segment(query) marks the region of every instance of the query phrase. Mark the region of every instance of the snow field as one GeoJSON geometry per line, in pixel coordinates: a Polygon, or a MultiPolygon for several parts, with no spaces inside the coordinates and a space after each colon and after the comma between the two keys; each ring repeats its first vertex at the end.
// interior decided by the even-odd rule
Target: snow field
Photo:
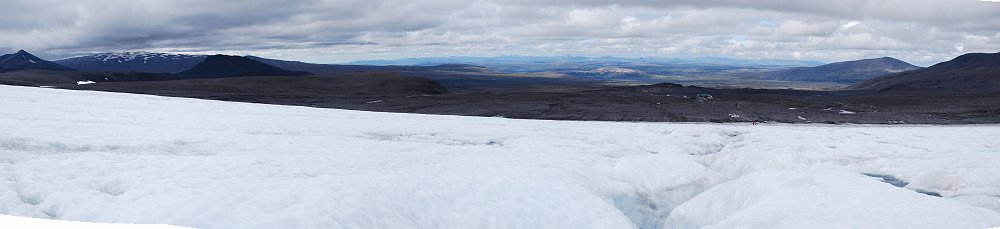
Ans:
{"type": "Polygon", "coordinates": [[[0,215],[0,225],[7,229],[27,229],[50,228],[62,228],[85,229],[184,229],[184,227],[171,226],[167,225],[148,225],[126,224],[113,224],[101,223],[79,222],[60,220],[41,219],[35,218],[20,217],[4,215],[0,215]]]}
{"type": "Polygon", "coordinates": [[[741,228],[989,228],[1000,224],[1000,172],[1000,126],[875,126],[679,124],[547,121],[382,113],[236,103],[125,94],[0,86],[0,207],[0,214],[39,218],[110,223],[166,224],[200,228],[741,228]],[[886,177],[899,180],[891,185],[886,177]]]}

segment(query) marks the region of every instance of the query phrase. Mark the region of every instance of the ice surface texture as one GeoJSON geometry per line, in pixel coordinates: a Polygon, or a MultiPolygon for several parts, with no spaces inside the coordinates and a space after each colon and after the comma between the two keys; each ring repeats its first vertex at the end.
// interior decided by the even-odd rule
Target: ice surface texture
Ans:
{"type": "Polygon", "coordinates": [[[855,126],[627,123],[523,120],[495,118],[382,113],[238,103],[97,92],[0,86],[0,214],[41,218],[110,223],[166,224],[200,228],[779,228],[989,228],[1000,224],[1000,126],[855,126]]]}

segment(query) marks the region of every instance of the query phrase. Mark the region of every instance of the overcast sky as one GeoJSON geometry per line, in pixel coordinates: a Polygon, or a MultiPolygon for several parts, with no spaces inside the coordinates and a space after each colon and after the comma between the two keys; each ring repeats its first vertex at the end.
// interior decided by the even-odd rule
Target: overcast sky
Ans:
{"type": "Polygon", "coordinates": [[[715,56],[742,58],[804,59],[830,62],[872,57],[891,56],[922,65],[944,61],[966,52],[1000,52],[1000,3],[975,0],[833,0],[811,1],[774,0],[481,0],[215,0],[14,0],[0,4],[0,51],[28,50],[44,58],[53,59],[95,52],[138,50],[193,53],[251,54],[269,57],[325,63],[338,63],[352,60],[439,56],[556,55],[613,56],[664,56],[668,57],[715,56]]]}

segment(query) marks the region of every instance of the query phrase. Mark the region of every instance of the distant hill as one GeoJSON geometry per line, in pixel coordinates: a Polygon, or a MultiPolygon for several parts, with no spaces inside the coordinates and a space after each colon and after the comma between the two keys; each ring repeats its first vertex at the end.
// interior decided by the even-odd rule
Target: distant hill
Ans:
{"type": "Polygon", "coordinates": [[[843,83],[854,83],[879,76],[919,69],[921,68],[903,61],[889,57],[883,57],[881,58],[860,60],[834,63],[813,67],[801,67],[778,71],[759,73],[759,78],[790,81],[836,82],[843,83]]]}
{"type": "Polygon", "coordinates": [[[162,73],[177,73],[191,68],[205,60],[206,56],[202,55],[193,55],[162,53],[158,53],[138,51],[136,52],[122,52],[102,53],[84,56],[69,58],[55,61],[56,63],[86,72],[139,72],[162,73]]]}
{"type": "Polygon", "coordinates": [[[0,56],[0,72],[14,71],[19,70],[39,70],[62,71],[74,71],[74,69],[60,65],[50,61],[43,60],[23,50],[17,52],[12,54],[7,54],[0,56]]]}
{"type": "Polygon", "coordinates": [[[351,64],[390,66],[436,66],[444,64],[463,64],[481,66],[497,72],[508,73],[528,73],[557,72],[572,75],[576,71],[590,71],[600,67],[611,66],[636,70],[655,75],[674,76],[703,76],[723,74],[735,71],[750,71],[754,72],[771,71],[799,67],[817,66],[823,64],[815,61],[753,59],[735,59],[715,57],[696,57],[680,58],[658,57],[607,57],[563,56],[499,56],[495,57],[443,57],[415,58],[391,60],[372,60],[351,62],[351,64]]]}
{"type": "MultiPolygon", "coordinates": [[[[668,58],[664,57],[612,57],[608,56],[600,57],[572,56],[508,56],[486,57],[456,56],[446,57],[408,58],[388,60],[364,60],[351,62],[348,64],[367,65],[404,65],[431,66],[445,64],[468,64],[488,67],[513,65],[552,64],[565,65],[575,63],[591,64],[596,63],[610,64],[617,63],[646,63],[669,64],[705,65],[724,65],[739,66],[762,65],[787,66],[815,66],[823,63],[812,61],[788,60],[760,59],[736,59],[717,57],[668,58]]],[[[528,71],[542,71],[551,70],[538,66],[533,66],[528,71]]]]}
{"type": "Polygon", "coordinates": [[[970,53],[958,57],[952,60],[940,63],[927,68],[884,76],[867,80],[847,87],[851,90],[862,90],[877,91],[883,93],[969,93],[995,91],[1000,91],[1000,53],[970,53]]]}
{"type": "Polygon", "coordinates": [[[270,65],[261,62],[247,57],[222,55],[213,55],[208,57],[202,62],[188,70],[175,74],[178,78],[186,79],[222,78],[233,77],[260,76],[299,76],[311,74],[309,72],[299,71],[290,71],[270,65]]]}
{"type": "MultiPolygon", "coordinates": [[[[315,74],[330,73],[344,73],[355,72],[354,68],[351,66],[334,65],[310,63],[298,61],[293,61],[274,59],[252,56],[244,56],[247,58],[255,60],[260,62],[287,70],[298,71],[307,71],[315,74]]],[[[357,66],[361,68],[365,66],[357,66]]]]}
{"type": "Polygon", "coordinates": [[[480,66],[463,64],[444,64],[432,66],[383,66],[361,65],[320,64],[273,59],[251,56],[245,57],[267,64],[289,70],[298,71],[306,71],[314,74],[339,73],[370,72],[416,72],[439,71],[461,72],[474,73],[492,73],[492,70],[480,66]]]}

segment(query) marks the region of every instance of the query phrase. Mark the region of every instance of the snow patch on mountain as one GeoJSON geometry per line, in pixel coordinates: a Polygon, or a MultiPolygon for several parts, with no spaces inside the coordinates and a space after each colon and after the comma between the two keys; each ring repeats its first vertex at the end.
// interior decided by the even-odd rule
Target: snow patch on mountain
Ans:
{"type": "Polygon", "coordinates": [[[121,63],[126,62],[130,62],[140,60],[148,61],[152,59],[168,59],[177,60],[181,59],[202,58],[205,56],[201,55],[189,55],[183,54],[161,53],[157,53],[141,51],[133,51],[131,52],[114,52],[94,54],[89,56],[82,56],[76,58],[90,58],[97,59],[103,62],[117,62],[121,63]]]}
{"type": "Polygon", "coordinates": [[[132,51],[128,52],[117,52],[101,53],[58,60],[55,62],[57,63],[72,67],[83,71],[96,72],[127,72],[131,71],[138,72],[171,73],[179,72],[190,68],[204,60],[207,57],[203,55],[195,55],[164,53],[159,53],[140,51],[132,51]]]}
{"type": "Polygon", "coordinates": [[[603,67],[605,68],[600,68],[583,72],[587,73],[602,74],[639,74],[644,73],[644,72],[632,69],[623,68],[619,67],[603,67]]]}
{"type": "Polygon", "coordinates": [[[637,70],[633,69],[618,67],[603,67],[597,69],[582,71],[575,71],[568,73],[571,75],[584,77],[601,78],[647,78],[652,76],[652,74],[637,70]]]}

